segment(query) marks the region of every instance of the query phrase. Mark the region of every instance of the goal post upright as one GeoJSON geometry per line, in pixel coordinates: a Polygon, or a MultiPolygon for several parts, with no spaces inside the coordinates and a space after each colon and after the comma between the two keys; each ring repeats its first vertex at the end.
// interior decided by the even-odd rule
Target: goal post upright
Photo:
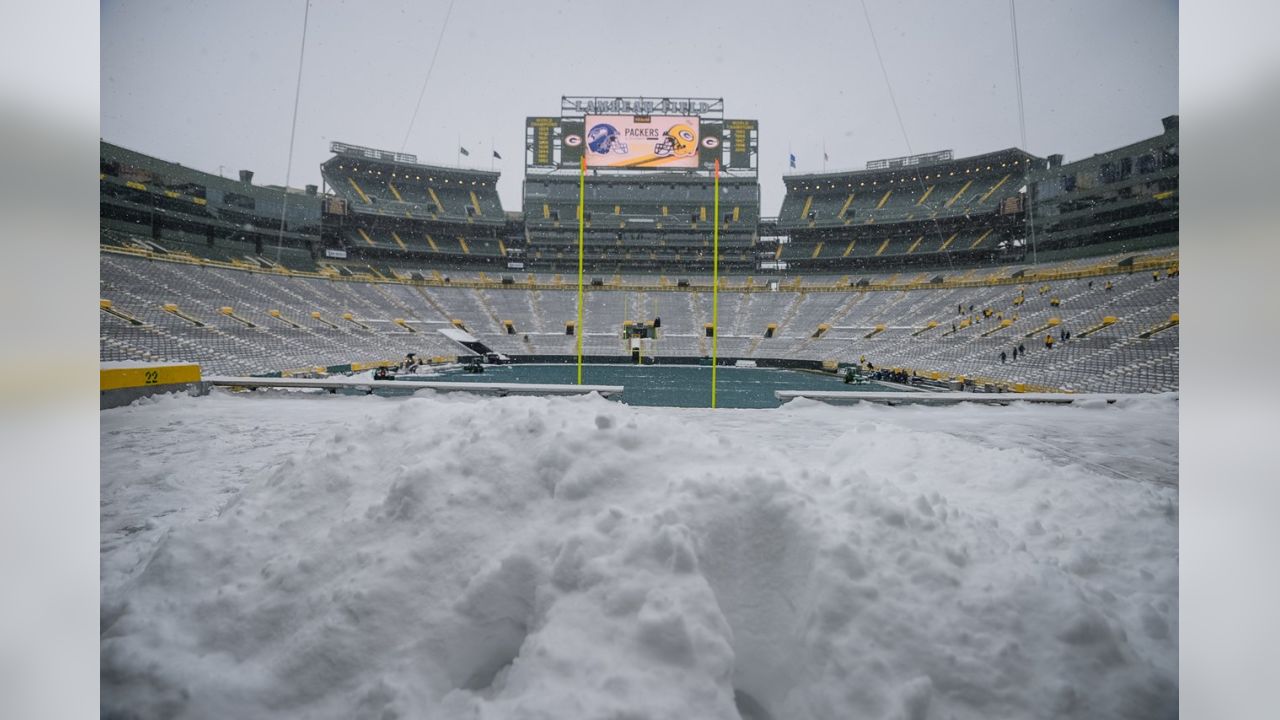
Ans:
{"type": "Polygon", "coordinates": [[[718,363],[718,290],[719,286],[718,275],[719,260],[718,251],[719,227],[720,223],[719,194],[720,161],[716,158],[713,174],[713,303],[712,332],[711,407],[716,408],[717,371],[718,363]]]}
{"type": "Polygon", "coordinates": [[[577,302],[577,316],[575,328],[576,350],[576,378],[578,386],[582,384],[583,343],[582,339],[584,331],[583,322],[583,298],[584,246],[584,219],[586,159],[584,155],[580,162],[579,200],[577,209],[578,231],[577,302]]]}

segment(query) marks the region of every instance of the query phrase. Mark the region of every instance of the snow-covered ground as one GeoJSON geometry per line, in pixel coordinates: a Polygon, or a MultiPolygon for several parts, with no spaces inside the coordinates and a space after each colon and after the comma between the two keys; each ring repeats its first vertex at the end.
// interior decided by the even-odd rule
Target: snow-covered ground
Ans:
{"type": "Polygon", "coordinates": [[[390,398],[213,392],[209,397],[164,396],[102,413],[102,704],[104,717],[583,718],[909,718],[1165,718],[1177,715],[1178,586],[1177,398],[1152,396],[1082,407],[831,407],[800,400],[776,410],[709,410],[632,407],[594,397],[484,399],[459,394],[390,398]]]}

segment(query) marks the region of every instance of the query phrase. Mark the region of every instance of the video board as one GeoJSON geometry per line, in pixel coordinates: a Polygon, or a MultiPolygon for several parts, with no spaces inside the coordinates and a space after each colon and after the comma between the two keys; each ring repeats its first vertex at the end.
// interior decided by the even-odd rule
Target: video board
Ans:
{"type": "MultiPolygon", "coordinates": [[[[699,168],[699,151],[700,147],[699,120],[697,116],[641,115],[587,115],[584,119],[585,132],[581,143],[588,168],[699,168]]],[[[720,138],[714,138],[717,146],[720,138]]]]}
{"type": "Polygon", "coordinates": [[[562,96],[560,116],[526,117],[525,138],[525,162],[527,169],[552,172],[577,171],[580,166],[623,174],[629,171],[694,171],[708,173],[717,166],[732,174],[745,175],[757,172],[758,120],[724,119],[722,98],[577,97],[562,96]]]}

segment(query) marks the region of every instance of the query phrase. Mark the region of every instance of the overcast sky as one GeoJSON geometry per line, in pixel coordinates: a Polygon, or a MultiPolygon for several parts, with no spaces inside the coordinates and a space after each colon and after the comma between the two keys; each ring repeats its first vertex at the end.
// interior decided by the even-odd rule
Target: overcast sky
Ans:
{"type": "MultiPolygon", "coordinates": [[[[797,155],[799,172],[822,171],[825,143],[828,170],[862,168],[867,160],[908,154],[860,2],[630,2],[457,0],[444,26],[449,0],[415,2],[311,0],[290,186],[317,183],[331,140],[414,153],[424,163],[454,165],[459,141],[472,152],[462,165],[489,170],[492,148],[501,153],[499,190],[505,210],[520,209],[525,116],[558,114],[561,95],[723,97],[726,117],[758,118],[763,213],[773,215],[781,205],[788,152],[797,155]],[[443,26],[445,30],[417,120],[409,133],[410,120],[443,26]]],[[[106,0],[101,7],[101,133],[104,140],[210,172],[253,169],[257,184],[284,183],[305,1],[224,0],[210,3],[106,0]]],[[[1069,161],[1160,133],[1160,117],[1178,112],[1178,7],[1174,0],[1016,0],[1028,150],[1036,154],[1063,153],[1069,161]]],[[[913,152],[953,149],[958,157],[1020,145],[1009,0],[915,1],[865,0],[913,152]]]]}

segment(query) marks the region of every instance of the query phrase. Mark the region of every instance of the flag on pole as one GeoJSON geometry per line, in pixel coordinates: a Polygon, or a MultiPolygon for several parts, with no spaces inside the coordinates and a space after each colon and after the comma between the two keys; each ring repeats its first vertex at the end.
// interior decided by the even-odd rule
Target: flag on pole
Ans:
{"type": "Polygon", "coordinates": [[[469,151],[464,147],[460,147],[459,151],[462,155],[466,156],[469,156],[469,151]]]}
{"type": "Polygon", "coordinates": [[[497,159],[502,159],[502,157],[495,149],[493,152],[493,157],[497,159]]]}
{"type": "Polygon", "coordinates": [[[824,162],[826,162],[829,160],[829,156],[828,155],[824,150],[823,157],[824,162]]]}
{"type": "Polygon", "coordinates": [[[794,169],[796,166],[797,159],[794,154],[790,154],[790,168],[794,169]]]}

